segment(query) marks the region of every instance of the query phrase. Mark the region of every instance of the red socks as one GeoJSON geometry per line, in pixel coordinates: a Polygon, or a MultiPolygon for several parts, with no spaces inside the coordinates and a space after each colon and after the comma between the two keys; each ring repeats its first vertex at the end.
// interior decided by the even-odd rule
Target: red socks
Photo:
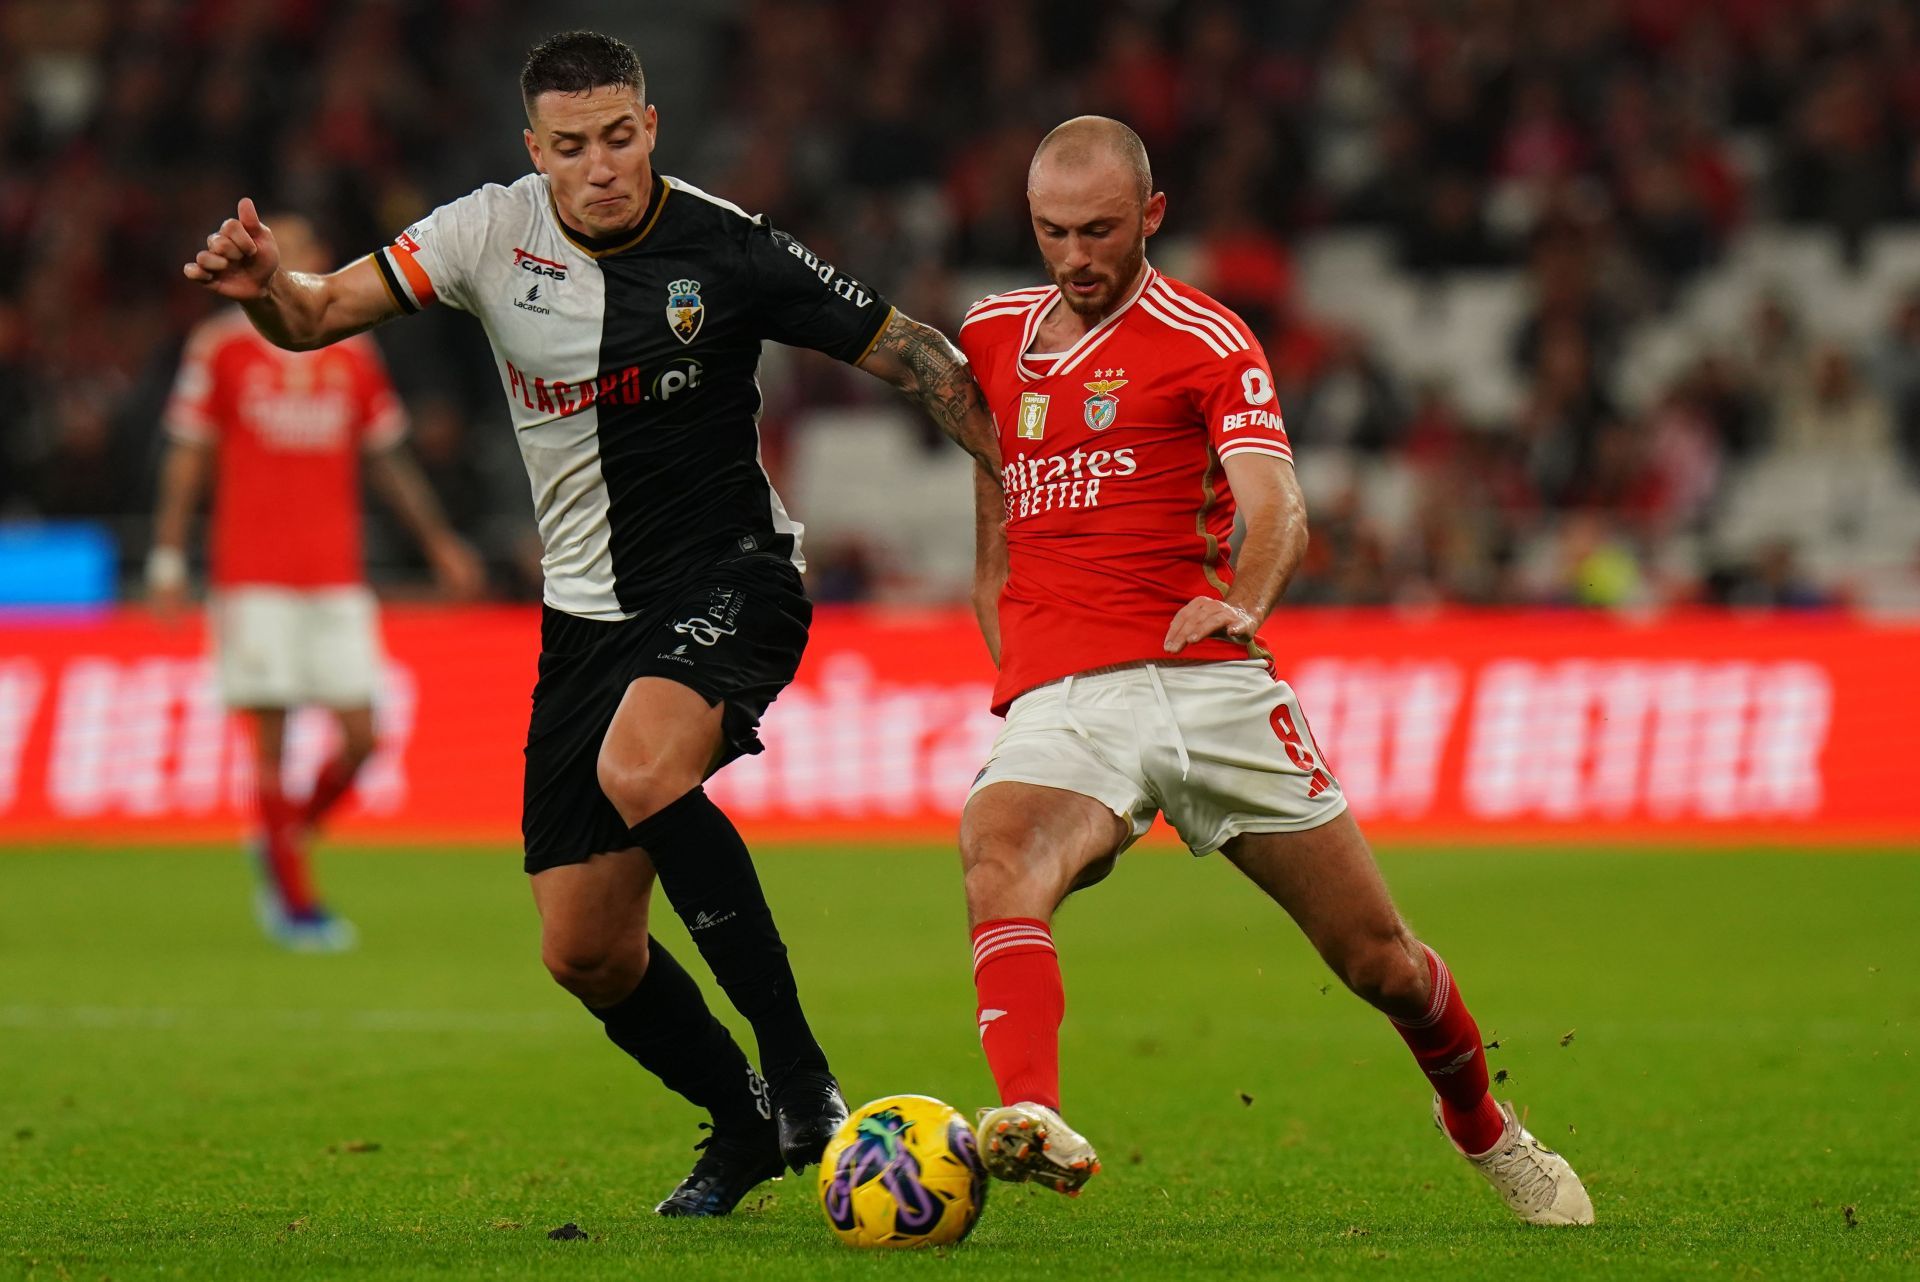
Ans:
{"type": "Polygon", "coordinates": [[[358,770],[358,765],[349,765],[343,757],[336,756],[325,764],[315,781],[312,792],[302,812],[302,824],[313,828],[347,793],[358,770]]]}
{"type": "MultiPolygon", "coordinates": [[[[977,1015],[983,1048],[1004,1105],[1028,1100],[1059,1109],[1058,1031],[1064,1012],[1064,995],[1057,955],[1048,924],[1038,919],[1012,918],[983,922],[973,931],[977,1015]]],[[[1442,1118],[1451,1137],[1470,1155],[1491,1151],[1504,1133],[1504,1118],[1489,1092],[1489,1073],[1478,1027],[1463,1002],[1443,960],[1423,945],[1431,979],[1432,995],[1426,1012],[1415,1022],[1392,1021],[1441,1098],[1442,1118]]]]}
{"type": "Polygon", "coordinates": [[[358,763],[350,764],[344,756],[335,756],[323,766],[304,805],[286,798],[277,780],[257,780],[258,804],[263,830],[265,871],[273,883],[285,911],[301,916],[318,908],[318,899],[303,842],[304,831],[314,827],[340,803],[351,787],[358,770],[358,763]]]}
{"type": "Polygon", "coordinates": [[[318,902],[306,856],[298,841],[299,820],[294,807],[282,794],[276,782],[262,781],[258,785],[258,802],[264,830],[265,857],[267,868],[285,909],[295,915],[311,912],[318,902]]]}
{"type": "Polygon", "coordinates": [[[1064,994],[1058,960],[1048,924],[1038,919],[1010,918],[983,922],[973,932],[975,982],[978,996],[977,1016],[984,1051],[1004,1104],[1028,1101],[1059,1109],[1058,1031],[1064,1012],[1064,994]]]}
{"type": "Polygon", "coordinates": [[[1443,1121],[1451,1137],[1469,1154],[1480,1155],[1494,1148],[1504,1132],[1504,1118],[1489,1092],[1488,1066],[1477,1026],[1462,1000],[1444,961],[1423,945],[1433,989],[1427,1010],[1418,1021],[1391,1020],[1440,1096],[1443,1121]]]}

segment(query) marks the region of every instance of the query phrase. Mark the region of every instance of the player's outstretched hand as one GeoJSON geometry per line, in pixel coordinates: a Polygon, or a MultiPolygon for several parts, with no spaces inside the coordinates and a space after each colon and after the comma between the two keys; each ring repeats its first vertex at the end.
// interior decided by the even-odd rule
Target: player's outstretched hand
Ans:
{"type": "Polygon", "coordinates": [[[1163,645],[1168,654],[1177,654],[1189,646],[1211,636],[1223,636],[1230,641],[1245,642],[1252,639],[1258,627],[1258,621],[1246,611],[1219,598],[1209,597],[1195,597],[1175,615],[1163,645]]]}
{"type": "Polygon", "coordinates": [[[251,198],[240,199],[236,217],[227,219],[207,240],[207,247],[182,269],[187,279],[203,285],[221,297],[244,303],[263,297],[281,259],[272,231],[262,222],[251,198]]]}

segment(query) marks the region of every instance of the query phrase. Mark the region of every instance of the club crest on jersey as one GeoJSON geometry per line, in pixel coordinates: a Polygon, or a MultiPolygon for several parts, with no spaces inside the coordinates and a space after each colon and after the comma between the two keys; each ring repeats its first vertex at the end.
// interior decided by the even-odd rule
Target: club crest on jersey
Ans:
{"type": "Polygon", "coordinates": [[[682,279],[669,282],[666,315],[671,331],[684,344],[690,343],[701,329],[704,318],[704,307],[700,292],[700,282],[682,279]]]}
{"type": "Polygon", "coordinates": [[[1020,439],[1039,440],[1043,437],[1049,399],[1047,394],[1028,392],[1022,395],[1019,408],[1017,435],[1020,439]]]}
{"type": "Polygon", "coordinates": [[[1130,380],[1118,377],[1124,369],[1094,370],[1096,379],[1083,384],[1092,394],[1084,403],[1084,417],[1087,424],[1093,431],[1105,431],[1113,425],[1117,417],[1118,401],[1115,393],[1130,380]]]}

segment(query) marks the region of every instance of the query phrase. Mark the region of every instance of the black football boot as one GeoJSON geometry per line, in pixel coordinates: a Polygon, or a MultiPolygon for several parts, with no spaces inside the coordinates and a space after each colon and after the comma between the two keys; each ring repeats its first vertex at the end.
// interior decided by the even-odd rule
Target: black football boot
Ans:
{"type": "Polygon", "coordinates": [[[849,1115],[848,1107],[833,1076],[825,1071],[793,1073],[772,1089],[771,1094],[780,1152],[787,1165],[796,1172],[820,1161],[824,1148],[849,1115]]]}
{"type": "Polygon", "coordinates": [[[694,1146],[700,1154],[689,1175],[655,1209],[656,1214],[669,1217],[716,1217],[728,1215],[748,1192],[761,1183],[785,1174],[786,1165],[776,1138],[781,1132],[763,1123],[750,1129],[715,1129],[702,1122],[701,1126],[714,1132],[694,1146]]]}

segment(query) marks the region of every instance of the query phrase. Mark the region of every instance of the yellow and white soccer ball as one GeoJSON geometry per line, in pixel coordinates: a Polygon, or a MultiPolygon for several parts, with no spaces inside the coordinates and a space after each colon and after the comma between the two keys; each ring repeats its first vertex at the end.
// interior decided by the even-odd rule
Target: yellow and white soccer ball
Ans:
{"type": "Polygon", "coordinates": [[[899,1095],[876,1100],[853,1112],[827,1145],[821,1162],[819,1191],[822,1208],[833,1231],[846,1244],[861,1247],[915,1247],[957,1244],[972,1230],[986,1201],[987,1176],[972,1129],[959,1112],[935,1098],[917,1095],[899,1095]]]}

